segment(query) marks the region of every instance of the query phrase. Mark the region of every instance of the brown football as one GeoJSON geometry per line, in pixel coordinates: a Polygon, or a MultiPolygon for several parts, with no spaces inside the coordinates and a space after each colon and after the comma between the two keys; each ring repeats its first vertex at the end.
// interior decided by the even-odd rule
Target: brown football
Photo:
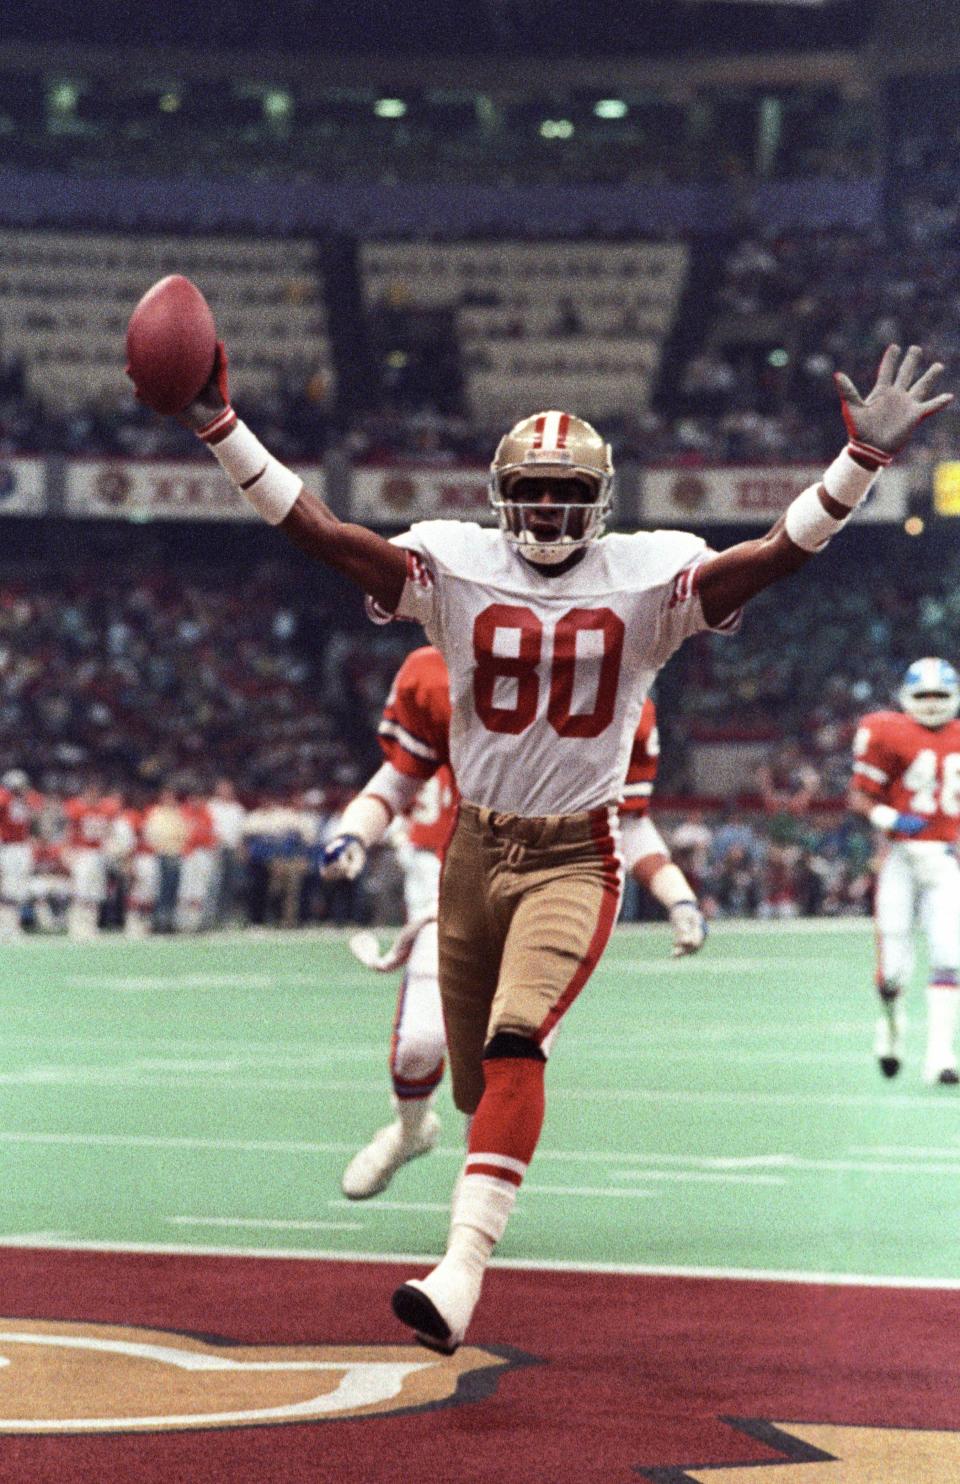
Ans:
{"type": "Polygon", "coordinates": [[[216,331],[212,313],[202,293],[188,278],[172,274],[159,280],[142,297],[130,317],[126,338],[127,373],[133,380],[139,399],[159,413],[174,414],[181,412],[197,395],[208,381],[213,369],[216,352],[216,331]]]}

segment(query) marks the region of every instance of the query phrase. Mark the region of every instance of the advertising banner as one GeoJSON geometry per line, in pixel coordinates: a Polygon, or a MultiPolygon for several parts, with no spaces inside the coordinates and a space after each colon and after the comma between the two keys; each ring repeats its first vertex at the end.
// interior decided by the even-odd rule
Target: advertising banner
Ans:
{"type": "MultiPolygon", "coordinates": [[[[256,513],[229,483],[220,468],[211,460],[196,463],[184,461],[128,461],[121,458],[76,460],[69,466],[65,496],[65,513],[72,517],[121,519],[139,521],[158,519],[234,521],[257,520],[256,513]]],[[[297,468],[297,472],[317,491],[324,489],[321,467],[297,468]]]]}
{"type": "MultiPolygon", "coordinates": [[[[645,524],[677,526],[717,523],[773,523],[802,489],[820,480],[825,466],[786,465],[765,467],[695,467],[646,470],[643,476],[642,512],[645,524]]],[[[892,522],[904,520],[911,483],[909,470],[893,468],[882,474],[865,505],[858,511],[857,519],[892,522]]]]}
{"type": "Polygon", "coordinates": [[[470,519],[485,522],[493,519],[487,498],[488,469],[483,466],[457,466],[433,468],[418,466],[377,466],[360,464],[353,471],[351,508],[353,518],[361,524],[384,525],[403,527],[415,521],[438,518],[470,519]]]}
{"type": "Polygon", "coordinates": [[[23,516],[34,516],[43,514],[45,509],[45,462],[40,459],[10,457],[0,459],[0,516],[16,515],[23,516]]]}

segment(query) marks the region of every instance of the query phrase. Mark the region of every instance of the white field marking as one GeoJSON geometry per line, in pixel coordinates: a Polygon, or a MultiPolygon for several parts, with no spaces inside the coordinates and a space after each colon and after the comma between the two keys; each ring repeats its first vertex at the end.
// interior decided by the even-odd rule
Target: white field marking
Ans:
{"type": "MultiPolygon", "coordinates": [[[[744,1172],[743,1167],[762,1165],[798,1173],[819,1171],[865,1173],[960,1175],[960,1151],[942,1151],[954,1163],[940,1165],[833,1159],[809,1159],[789,1154],[746,1156],[708,1156],[700,1155],[558,1150],[537,1150],[537,1162],[637,1164],[639,1169],[611,1173],[610,1178],[658,1181],[786,1185],[784,1178],[744,1172]],[[689,1164],[693,1169],[665,1170],[655,1166],[689,1164]]],[[[248,1140],[171,1136],[0,1131],[0,1144],[55,1145],[125,1148],[191,1149],[218,1152],[324,1155],[340,1155],[354,1151],[355,1143],[284,1140],[248,1140]]],[[[608,1187],[568,1186],[536,1186],[525,1182],[522,1189],[540,1194],[617,1195],[622,1193],[608,1187]]],[[[436,1148],[434,1155],[463,1160],[464,1150],[457,1146],[436,1148]]],[[[416,1210],[449,1210],[449,1203],[416,1206],[416,1210]]],[[[380,1209],[392,1209],[389,1202],[377,1201],[380,1209]]],[[[353,1202],[337,1202],[355,1210],[353,1202]]]]}
{"type": "Polygon", "coordinates": [[[209,1094],[219,1091],[302,1093],[314,1086],[326,1091],[369,1096],[374,1089],[369,1081],[335,1081],[322,1076],[301,1075],[297,1078],[261,1078],[253,1076],[227,1076],[214,1072],[207,1073],[197,1070],[188,1073],[139,1071],[134,1068],[81,1067],[73,1065],[42,1065],[0,1074],[0,1086],[60,1087],[65,1085],[96,1088],[110,1087],[135,1091],[147,1087],[195,1088],[208,1076],[205,1091],[209,1094]]]}
{"type": "MultiPolygon", "coordinates": [[[[618,1046],[648,1046],[653,1038],[688,1040],[694,1045],[707,1040],[742,1040],[747,1029],[751,1039],[759,1040],[767,1036],[780,1040],[816,1035],[825,1041],[841,1035],[855,1035],[860,1038],[873,1034],[864,1020],[836,1021],[796,1021],[781,1024],[766,1022],[750,1024],[748,1028],[741,1022],[730,1020],[718,1022],[698,1021],[692,1026],[690,1019],[672,1020],[659,1016],[647,1018],[633,1018],[631,1022],[636,1029],[615,1035],[618,1046]]],[[[577,1036],[577,1051],[592,1045],[608,1046],[610,1041],[610,1032],[589,1032],[577,1036]]],[[[40,1044],[50,1044],[48,1037],[40,1044]]]]}
{"type": "MultiPolygon", "coordinates": [[[[737,935],[741,933],[763,935],[806,934],[853,935],[873,936],[872,920],[864,915],[836,918],[818,918],[770,919],[728,918],[711,921],[709,925],[710,938],[737,935]]],[[[670,929],[665,923],[620,923],[614,937],[651,936],[669,937],[670,929]]]]}
{"type": "MultiPolygon", "coordinates": [[[[364,1203],[370,1211],[377,1210],[401,1212],[434,1213],[450,1215],[450,1201],[438,1202],[387,1200],[377,1199],[364,1203]]],[[[342,1198],[328,1200],[327,1205],[332,1208],[356,1210],[358,1202],[342,1198]]],[[[522,1215],[515,1207],[513,1215],[522,1215]]]]}
{"type": "Polygon", "coordinates": [[[960,1137],[952,1147],[909,1146],[897,1145],[853,1146],[848,1151],[851,1155],[932,1159],[960,1160],[960,1137]]]}
{"type": "Polygon", "coordinates": [[[191,1065],[204,1059],[197,1054],[205,1050],[224,1058],[229,1057],[235,1066],[269,1066],[287,1069],[315,1066],[321,1067],[346,1061],[364,1061],[383,1058],[383,1047],[379,1042],[366,1045],[340,1045],[327,1042],[322,1047],[300,1050],[297,1043],[263,1043],[222,1040],[164,1041],[146,1036],[141,1038],[75,1037],[0,1033],[0,1049],[48,1048],[54,1038],[57,1050],[106,1051],[126,1053],[129,1059],[117,1065],[140,1067],[161,1067],[176,1064],[173,1059],[179,1057],[187,1059],[191,1065]],[[144,1045],[161,1054],[148,1058],[136,1056],[136,1050],[144,1045]]]}
{"type": "MultiPolygon", "coordinates": [[[[66,982],[68,988],[107,990],[125,992],[202,990],[259,991],[265,990],[284,991],[292,986],[320,988],[322,981],[320,971],[310,974],[280,970],[275,972],[245,973],[173,973],[166,975],[120,976],[96,975],[73,975],[66,982]]],[[[337,972],[338,985],[367,982],[367,976],[337,972]]]]}
{"type": "Polygon", "coordinates": [[[881,1094],[828,1094],[817,1095],[785,1093],[685,1091],[642,1089],[600,1089],[588,1086],[559,1087],[554,1083],[550,1093],[551,1100],[572,1098],[586,1106],[596,1102],[631,1102],[706,1106],[714,1104],[763,1107],[827,1107],[904,1108],[934,1112],[941,1120],[951,1102],[938,1096],[933,1088],[929,1097],[902,1095],[885,1096],[881,1094]]]}
{"type": "MultiPolygon", "coordinates": [[[[813,1051],[801,1053],[787,1050],[769,1051],[750,1051],[725,1049],[722,1054],[724,1065],[750,1065],[754,1063],[783,1063],[789,1065],[856,1065],[872,1063],[875,1058],[865,1052],[813,1051]]],[[[703,1060],[703,1046],[692,1045],[686,1048],[662,1045],[648,1041],[644,1046],[606,1051],[592,1051],[585,1053],[582,1059],[594,1062],[618,1062],[650,1058],[657,1062],[696,1061],[703,1060]]]]}
{"type": "MultiPolygon", "coordinates": [[[[493,1258],[491,1268],[524,1271],[565,1272],[633,1277],[677,1277],[727,1281],[768,1282],[912,1290],[960,1291],[960,1277],[955,1275],[930,1277],[924,1276],[747,1268],[711,1266],[593,1262],[558,1259],[521,1259],[493,1258]]],[[[217,1257],[237,1259],[349,1262],[390,1266],[409,1265],[433,1267],[442,1254],[438,1251],[414,1253],[295,1248],[261,1248],[242,1246],[217,1246],[201,1244],[113,1242],[70,1238],[41,1243],[26,1242],[22,1237],[0,1236],[0,1246],[123,1254],[217,1257]]]]}
{"type": "MultiPolygon", "coordinates": [[[[929,1096],[866,1094],[824,1094],[600,1088],[591,1085],[559,1086],[554,1082],[550,1094],[552,1101],[574,1099],[586,1106],[598,1103],[653,1103],[658,1105],[784,1107],[852,1107],[926,1110],[942,1118],[949,1103],[932,1089],[929,1096]]],[[[0,1086],[60,1087],[66,1085],[139,1091],[146,1087],[197,1087],[202,1078],[195,1074],[155,1073],[70,1066],[40,1066],[0,1075],[0,1086]]],[[[316,1084],[324,1091],[368,1098],[372,1092],[370,1081],[331,1080],[303,1075],[299,1079],[217,1076],[207,1081],[203,1089],[208,1097],[220,1092],[258,1094],[265,1092],[303,1094],[316,1084]]]]}
{"type": "Polygon", "coordinates": [[[178,1215],[164,1218],[168,1224],[200,1227],[255,1228],[298,1231],[331,1230],[364,1230],[364,1222],[337,1222],[331,1221],[258,1218],[236,1218],[212,1216],[198,1216],[178,1215]]]}
{"type": "MultiPolygon", "coordinates": [[[[356,1142],[327,1142],[271,1139],[251,1140],[206,1137],[62,1132],[0,1131],[0,1144],[57,1145],[128,1148],[189,1149],[219,1151],[282,1154],[341,1154],[355,1152],[356,1142]]],[[[463,1160],[463,1150],[457,1150],[457,1157],[463,1160]]]]}
{"type": "MultiPolygon", "coordinates": [[[[808,974],[821,975],[824,959],[814,964],[809,957],[797,957],[789,958],[778,955],[774,961],[768,956],[697,960],[695,973],[700,974],[746,974],[768,972],[773,967],[779,970],[794,970],[808,974]]],[[[631,974],[644,974],[684,978],[693,972],[683,959],[664,958],[663,960],[621,955],[614,960],[602,961],[595,972],[597,976],[620,977],[625,969],[631,974]]]]}

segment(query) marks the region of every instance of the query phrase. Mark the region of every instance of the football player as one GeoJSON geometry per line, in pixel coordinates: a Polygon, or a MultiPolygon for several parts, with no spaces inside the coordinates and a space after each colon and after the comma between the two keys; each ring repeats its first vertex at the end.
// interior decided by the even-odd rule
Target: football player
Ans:
{"type": "Polygon", "coordinates": [[[400,1166],[435,1147],[441,1126],[432,1106],[445,1064],[445,1037],[438,981],[437,907],[441,854],[454,824],[456,793],[448,758],[450,703],[446,667],[437,649],[425,645],[409,654],[395,677],[378,731],[385,762],[343,812],[337,833],[323,849],[325,879],[355,879],[363,869],[368,849],[384,838],[392,822],[407,817],[406,838],[399,853],[403,872],[406,926],[391,949],[382,956],[372,932],[354,934],[350,947],[364,965],[384,972],[405,967],[394,1020],[389,1059],[395,1115],[349,1163],[342,1178],[342,1189],[350,1199],[364,1199],[382,1193],[400,1166]]]}
{"type": "Polygon", "coordinates": [[[81,793],[68,799],[63,807],[67,827],[66,858],[70,869],[72,896],[67,916],[68,934],[74,942],[90,941],[99,934],[99,912],[107,892],[107,848],[121,810],[120,798],[105,795],[99,782],[90,781],[81,793]]]}
{"type": "Polygon", "coordinates": [[[678,957],[698,952],[706,939],[706,924],[692,887],[682,871],[673,861],[667,846],[648,814],[659,762],[660,748],[655,706],[648,696],[644,702],[631,754],[619,809],[625,867],[641,887],[647,890],[667,910],[673,930],[673,956],[678,957]]]}
{"type": "Polygon", "coordinates": [[[0,779],[0,938],[8,942],[22,935],[22,911],[30,893],[30,885],[34,862],[34,837],[39,813],[43,805],[43,798],[32,789],[27,775],[22,769],[14,768],[6,771],[0,779]]]}
{"type": "Polygon", "coordinates": [[[899,692],[901,711],[878,711],[863,717],[855,736],[850,806],[879,832],[885,843],[877,879],[874,909],[878,957],[875,981],[883,1010],[877,1022],[875,1053],[884,1076],[895,1077],[902,1065],[904,1022],[902,1000],[913,970],[913,932],[915,919],[922,925],[928,947],[927,1041],[923,1075],[926,1082],[953,1085],[960,1082],[955,1049],[960,961],[960,868],[955,851],[960,830],[960,682],[955,667],[939,657],[917,659],[908,669],[899,692]]]}
{"type": "MultiPolygon", "coordinates": [[[[367,930],[350,938],[351,951],[368,967],[384,973],[406,965],[396,1010],[389,1056],[395,1115],[350,1162],[342,1178],[342,1189],[350,1199],[365,1199],[383,1192],[402,1165],[434,1148],[441,1129],[432,1104],[443,1074],[446,1044],[438,979],[437,912],[441,856],[455,824],[456,788],[447,760],[450,716],[449,680],[443,657],[433,646],[411,652],[395,677],[378,730],[386,762],[345,810],[336,835],[325,847],[323,875],[328,879],[355,879],[365,866],[367,853],[406,812],[410,820],[399,853],[404,879],[406,925],[393,946],[381,955],[375,936],[367,930]]],[[[660,755],[655,707],[649,697],[644,703],[620,805],[625,866],[668,910],[673,929],[675,957],[698,952],[707,931],[693,892],[647,814],[660,755]]]]}
{"type": "Polygon", "coordinates": [[[800,492],[767,534],[716,554],[692,534],[672,530],[603,536],[611,501],[613,468],[610,448],[588,422],[556,409],[523,418],[499,441],[490,471],[494,529],[456,520],[424,521],[391,541],[364,527],[340,520],[264,447],[229,404],[226,355],[220,349],[209,383],[182,415],[253,508],[307,554],[344,574],[368,594],[374,616],[420,621],[447,661],[451,693],[450,759],[463,798],[444,863],[438,925],[441,987],[454,1101],[472,1119],[466,1163],[455,1185],[446,1255],[426,1277],[402,1284],[393,1295],[393,1310],[423,1343],[449,1353],[462,1342],[476,1305],[489,1259],[506,1225],[543,1126],[545,1065],[557,1025],[589,979],[616,922],[623,878],[618,803],[643,700],[659,669],[686,638],[703,630],[730,631],[747,599],[800,568],[838,532],[921,421],[952,402],[951,394],[932,395],[940,364],[923,369],[921,348],[889,346],[881,361],[875,386],[864,399],[846,376],[836,377],[849,440],[818,482],[800,492]]]}

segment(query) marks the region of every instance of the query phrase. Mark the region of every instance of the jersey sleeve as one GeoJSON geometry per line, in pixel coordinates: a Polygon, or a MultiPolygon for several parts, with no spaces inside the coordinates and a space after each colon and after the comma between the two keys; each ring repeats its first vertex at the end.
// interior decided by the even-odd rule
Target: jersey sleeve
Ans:
{"type": "Polygon", "coordinates": [[[895,766],[882,716],[864,716],[855,734],[853,745],[852,785],[869,796],[881,799],[885,796],[896,773],[895,766]]]}
{"type": "Polygon", "coordinates": [[[431,559],[429,538],[426,534],[431,523],[424,522],[391,539],[391,543],[405,550],[407,563],[407,578],[397,606],[393,613],[386,611],[369,596],[366,601],[367,613],[374,622],[384,624],[396,619],[410,619],[429,627],[435,615],[437,603],[437,576],[436,565],[431,559]]]}
{"type": "Polygon", "coordinates": [[[659,736],[653,704],[648,699],[644,704],[640,722],[634,740],[621,798],[620,811],[622,816],[632,815],[643,816],[649,807],[657,774],[660,750],[659,736]]]}
{"type": "Polygon", "coordinates": [[[416,652],[404,662],[394,681],[378,729],[378,739],[385,757],[400,773],[427,780],[448,760],[449,702],[441,687],[426,674],[416,652]]]}
{"type": "Polygon", "coordinates": [[[704,631],[726,634],[736,632],[740,623],[742,611],[738,610],[718,625],[709,624],[704,614],[699,591],[699,573],[704,563],[715,554],[701,538],[680,531],[657,531],[652,533],[650,539],[655,545],[652,565],[657,573],[656,587],[659,595],[656,636],[652,657],[657,668],[661,667],[687,638],[704,631]]]}

